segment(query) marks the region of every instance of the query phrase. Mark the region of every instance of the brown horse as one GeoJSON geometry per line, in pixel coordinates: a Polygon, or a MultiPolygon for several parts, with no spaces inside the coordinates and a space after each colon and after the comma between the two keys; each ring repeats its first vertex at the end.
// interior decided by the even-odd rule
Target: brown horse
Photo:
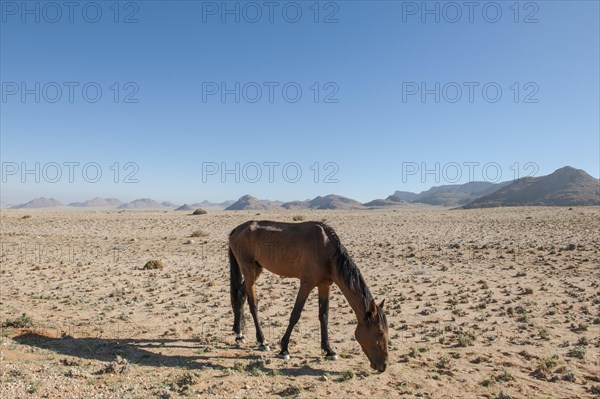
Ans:
{"type": "Polygon", "coordinates": [[[359,270],[349,255],[332,228],[321,222],[288,223],[267,221],[248,221],[231,230],[229,240],[230,278],[231,298],[234,316],[233,330],[237,334],[236,341],[243,342],[242,328],[243,322],[243,304],[247,298],[251,314],[253,318],[260,350],[268,350],[259,321],[255,283],[264,268],[278,275],[300,279],[300,286],[287,329],[281,341],[280,358],[289,359],[288,345],[292,331],[298,321],[308,296],[314,287],[318,287],[319,307],[319,317],[321,328],[321,347],[329,359],[336,359],[337,355],[330,346],[327,327],[330,289],[332,283],[336,283],[353,309],[358,321],[355,336],[369,360],[371,367],[381,372],[385,371],[388,361],[388,329],[386,317],[382,309],[385,302],[376,304],[359,270]]]}

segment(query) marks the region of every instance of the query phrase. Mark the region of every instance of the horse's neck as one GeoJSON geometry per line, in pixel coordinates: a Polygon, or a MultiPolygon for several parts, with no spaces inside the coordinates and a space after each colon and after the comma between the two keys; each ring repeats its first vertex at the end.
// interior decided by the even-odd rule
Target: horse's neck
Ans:
{"type": "Polygon", "coordinates": [[[362,293],[354,291],[350,286],[348,281],[343,278],[343,276],[339,276],[337,272],[334,272],[333,280],[340,289],[349,303],[354,312],[356,317],[359,322],[364,319],[366,312],[365,306],[362,293]]]}

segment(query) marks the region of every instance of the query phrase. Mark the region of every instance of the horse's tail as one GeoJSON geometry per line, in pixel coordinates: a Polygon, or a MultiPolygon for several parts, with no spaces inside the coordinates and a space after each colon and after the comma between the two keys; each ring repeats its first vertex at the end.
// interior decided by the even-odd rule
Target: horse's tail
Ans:
{"type": "Polygon", "coordinates": [[[234,320],[233,331],[239,336],[241,333],[243,326],[243,305],[246,299],[247,294],[243,276],[239,265],[230,247],[228,251],[230,264],[230,288],[231,300],[234,316],[234,320]]]}

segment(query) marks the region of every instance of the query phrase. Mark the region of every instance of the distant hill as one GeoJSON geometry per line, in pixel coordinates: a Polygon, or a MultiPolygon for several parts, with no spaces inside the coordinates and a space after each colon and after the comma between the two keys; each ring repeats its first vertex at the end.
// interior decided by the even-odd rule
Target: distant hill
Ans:
{"type": "Polygon", "coordinates": [[[15,204],[10,202],[6,202],[0,201],[0,209],[6,209],[13,208],[15,204]]]}
{"type": "Polygon", "coordinates": [[[393,206],[404,205],[408,204],[408,202],[395,195],[391,195],[384,199],[378,199],[368,202],[362,205],[369,207],[378,207],[393,206]]]}
{"type": "Polygon", "coordinates": [[[364,207],[360,202],[350,198],[333,194],[325,196],[318,196],[312,200],[308,202],[308,209],[328,209],[332,210],[337,209],[356,209],[364,207]]]}
{"type": "Polygon", "coordinates": [[[118,209],[162,209],[166,208],[164,205],[154,200],[147,198],[140,198],[142,199],[137,199],[128,203],[122,204],[118,206],[118,209]]]}
{"type": "Polygon", "coordinates": [[[248,195],[243,196],[233,204],[224,210],[255,210],[278,209],[360,209],[364,206],[359,202],[350,198],[332,194],[325,196],[318,196],[311,200],[299,201],[294,201],[283,203],[279,201],[260,200],[255,197],[248,195]]]}
{"type": "Polygon", "coordinates": [[[434,186],[429,189],[419,193],[415,193],[404,191],[397,191],[385,200],[376,200],[366,204],[368,206],[386,206],[393,205],[392,198],[409,202],[441,206],[458,206],[466,204],[476,199],[489,194],[510,183],[508,182],[498,183],[494,183],[482,181],[467,182],[469,183],[434,186]]]}
{"type": "Polygon", "coordinates": [[[318,196],[311,200],[287,202],[281,205],[282,208],[287,209],[318,209],[322,210],[327,209],[331,210],[340,209],[359,209],[364,207],[360,202],[350,198],[334,194],[330,194],[325,196],[318,196]]]}
{"type": "Polygon", "coordinates": [[[160,203],[162,204],[161,205],[168,208],[176,208],[180,206],[169,201],[164,201],[160,203]]]}
{"type": "Polygon", "coordinates": [[[115,198],[105,198],[95,197],[95,198],[81,202],[74,202],[67,205],[75,207],[116,207],[122,204],[122,201],[115,198]]]}
{"type": "Polygon", "coordinates": [[[53,198],[49,198],[41,197],[32,200],[26,203],[13,206],[12,209],[25,209],[44,208],[48,208],[64,206],[64,204],[53,198]]]}
{"type": "Polygon", "coordinates": [[[277,201],[261,200],[257,198],[250,195],[244,195],[235,202],[226,208],[224,210],[262,210],[275,209],[281,207],[282,203],[277,201]]]}
{"type": "Polygon", "coordinates": [[[437,186],[430,189],[419,194],[415,202],[423,203],[433,205],[449,206],[464,205],[476,199],[489,194],[509,184],[510,182],[496,183],[477,181],[462,184],[437,186]]]}
{"type": "Polygon", "coordinates": [[[591,205],[600,205],[600,182],[582,170],[567,166],[557,170],[549,175],[538,177],[529,177],[518,179],[490,194],[466,204],[463,208],[483,208],[503,206],[568,206],[591,205]]]}
{"type": "Polygon", "coordinates": [[[203,201],[198,203],[194,203],[190,205],[195,208],[194,209],[198,208],[202,208],[206,210],[222,210],[228,207],[237,201],[232,200],[228,200],[220,203],[213,203],[206,200],[203,201]]]}
{"type": "Polygon", "coordinates": [[[389,197],[395,197],[405,201],[410,202],[416,199],[419,195],[419,194],[411,192],[403,191],[396,191],[389,197]]]}
{"type": "Polygon", "coordinates": [[[228,200],[221,203],[214,203],[204,200],[205,201],[189,204],[185,204],[175,209],[177,211],[192,211],[198,208],[201,208],[207,210],[223,210],[233,204],[236,201],[228,200]]]}

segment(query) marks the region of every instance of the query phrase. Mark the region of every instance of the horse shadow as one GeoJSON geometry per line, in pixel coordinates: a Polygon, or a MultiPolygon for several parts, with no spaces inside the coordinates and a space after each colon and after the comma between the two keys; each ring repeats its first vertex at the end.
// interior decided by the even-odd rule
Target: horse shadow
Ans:
{"type": "MultiPolygon", "coordinates": [[[[114,361],[117,355],[130,364],[155,367],[165,367],[195,370],[207,368],[223,372],[226,376],[233,369],[223,365],[223,361],[256,361],[265,357],[263,353],[250,348],[241,348],[235,344],[222,344],[218,346],[213,345],[211,350],[228,349],[235,350],[231,355],[213,354],[205,351],[206,346],[202,345],[195,339],[171,339],[167,338],[147,339],[134,339],[130,338],[118,339],[91,337],[73,338],[75,337],[59,338],[51,337],[33,332],[25,332],[12,338],[16,343],[48,350],[62,355],[74,357],[81,359],[108,362],[114,361]],[[188,355],[173,354],[177,349],[186,349],[194,354],[188,355]],[[240,349],[247,353],[240,355],[240,349]]],[[[289,367],[277,368],[270,362],[269,367],[262,366],[262,372],[272,373],[276,372],[286,376],[322,376],[328,374],[333,376],[343,374],[333,371],[322,370],[311,366],[289,367]]]]}

